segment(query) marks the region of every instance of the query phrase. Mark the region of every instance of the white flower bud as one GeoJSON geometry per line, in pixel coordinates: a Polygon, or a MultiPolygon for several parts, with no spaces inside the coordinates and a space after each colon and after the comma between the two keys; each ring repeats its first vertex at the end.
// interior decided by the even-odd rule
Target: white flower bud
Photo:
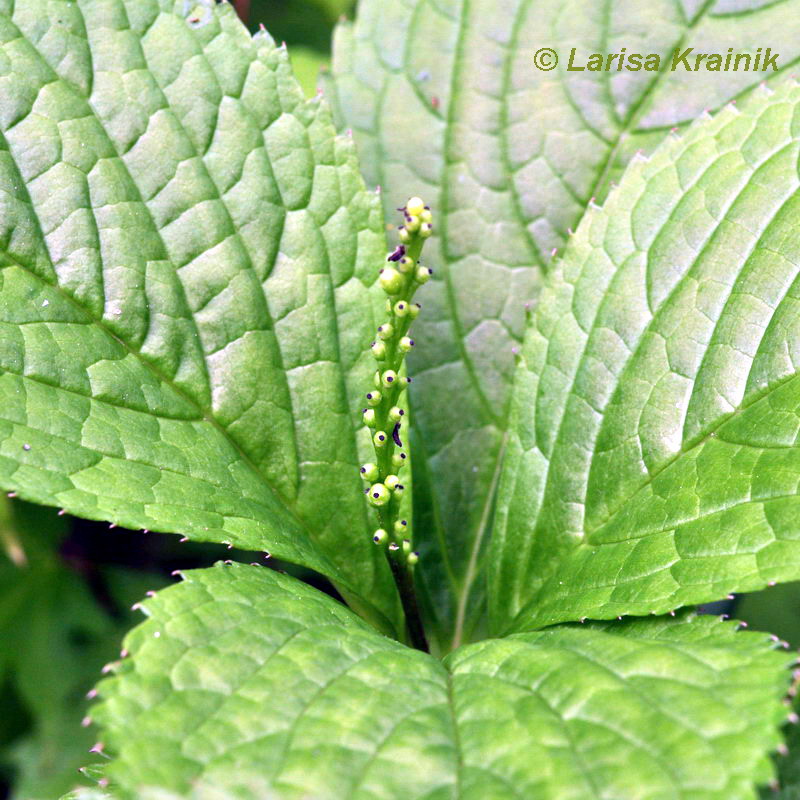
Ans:
{"type": "Polygon", "coordinates": [[[376,425],[376,415],[374,409],[371,408],[363,410],[362,418],[364,423],[367,427],[374,428],[376,425]]]}
{"type": "Polygon", "coordinates": [[[376,391],[369,392],[365,395],[369,406],[375,407],[379,405],[382,399],[382,396],[380,392],[376,390],[376,391]]]}
{"type": "Polygon", "coordinates": [[[370,503],[378,507],[386,505],[389,501],[391,497],[391,493],[383,483],[375,483],[368,490],[368,496],[370,503]]]}
{"type": "Polygon", "coordinates": [[[390,490],[394,490],[400,482],[400,478],[396,475],[392,474],[388,475],[384,481],[384,483],[390,490]]]}
{"type": "Polygon", "coordinates": [[[394,422],[399,422],[405,413],[403,409],[397,406],[393,406],[389,411],[389,418],[394,422]]]}
{"type": "Polygon", "coordinates": [[[403,287],[404,283],[403,276],[397,270],[392,267],[386,267],[381,271],[380,278],[381,287],[389,294],[397,294],[403,287]]]}
{"type": "Polygon", "coordinates": [[[383,341],[377,341],[372,343],[371,347],[371,351],[373,355],[376,359],[380,361],[385,359],[386,355],[386,347],[383,341]]]}
{"type": "Polygon", "coordinates": [[[421,306],[418,302],[413,304],[409,305],[408,314],[411,319],[415,319],[419,314],[421,310],[421,306]]]}
{"type": "Polygon", "coordinates": [[[407,563],[411,566],[416,565],[419,561],[419,554],[416,550],[412,552],[407,555],[407,563]]]}
{"type": "Polygon", "coordinates": [[[411,233],[417,232],[420,228],[420,224],[421,224],[419,216],[410,214],[405,217],[405,228],[411,233]]]}
{"type": "Polygon", "coordinates": [[[374,531],[373,537],[373,541],[377,544],[383,544],[387,541],[388,537],[388,533],[385,529],[379,528],[374,531]]]}
{"type": "Polygon", "coordinates": [[[419,215],[420,219],[422,223],[432,223],[433,216],[430,210],[426,208],[421,211],[419,215]]]}
{"type": "Polygon", "coordinates": [[[393,494],[396,499],[400,500],[404,494],[405,488],[403,484],[398,483],[393,490],[393,494]]]}
{"type": "Polygon", "coordinates": [[[361,475],[364,480],[371,483],[377,480],[379,476],[379,470],[376,464],[368,462],[361,465],[360,470],[361,475]]]}
{"type": "Polygon", "coordinates": [[[407,256],[404,256],[398,263],[397,267],[401,273],[407,274],[407,273],[411,272],[414,267],[414,260],[407,256]]]}
{"type": "Polygon", "coordinates": [[[402,548],[404,553],[409,554],[411,551],[412,544],[410,539],[404,538],[402,544],[402,548]]]}
{"type": "Polygon", "coordinates": [[[400,339],[399,345],[399,349],[403,352],[409,352],[415,345],[415,341],[407,336],[405,336],[400,339]]]}
{"type": "Polygon", "coordinates": [[[420,226],[419,232],[419,236],[424,239],[428,238],[432,235],[433,231],[433,225],[429,222],[423,222],[420,226]]]}
{"type": "Polygon", "coordinates": [[[378,327],[377,331],[378,335],[381,339],[386,340],[392,337],[394,333],[394,329],[392,323],[385,323],[378,327]]]}
{"type": "Polygon", "coordinates": [[[401,226],[398,230],[398,236],[401,243],[406,244],[410,242],[411,236],[409,232],[405,227],[401,226]]]}
{"type": "Polygon", "coordinates": [[[403,519],[395,522],[394,526],[394,530],[395,538],[401,537],[405,537],[408,533],[409,529],[407,520],[403,519]]]}
{"type": "Polygon", "coordinates": [[[382,431],[377,431],[373,437],[373,443],[376,448],[381,448],[385,446],[388,441],[388,437],[386,433],[382,431]]]}
{"type": "Polygon", "coordinates": [[[433,273],[432,269],[426,267],[420,266],[416,271],[415,275],[415,279],[419,284],[423,284],[427,282],[433,273]]]}
{"type": "Polygon", "coordinates": [[[381,383],[385,388],[389,388],[393,386],[397,380],[397,373],[393,370],[387,370],[382,373],[381,378],[381,383]]]}
{"type": "Polygon", "coordinates": [[[421,198],[414,196],[407,201],[405,208],[406,213],[410,215],[420,215],[425,210],[425,206],[424,202],[421,198]]]}
{"type": "Polygon", "coordinates": [[[409,312],[409,303],[405,301],[398,301],[394,306],[393,310],[395,315],[402,318],[406,316],[409,312]]]}
{"type": "Polygon", "coordinates": [[[404,452],[400,452],[398,453],[394,453],[391,461],[392,467],[396,472],[400,471],[407,461],[407,454],[404,452]]]}

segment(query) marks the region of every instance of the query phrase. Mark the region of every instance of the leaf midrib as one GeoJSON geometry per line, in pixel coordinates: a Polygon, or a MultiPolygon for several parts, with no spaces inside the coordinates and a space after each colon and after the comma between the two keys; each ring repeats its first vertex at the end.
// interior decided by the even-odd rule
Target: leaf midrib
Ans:
{"type": "Polygon", "coordinates": [[[505,429],[495,460],[495,466],[490,485],[485,498],[477,531],[473,539],[469,560],[462,587],[458,593],[456,620],[451,649],[455,650],[460,646],[463,635],[467,603],[469,598],[472,585],[480,571],[477,565],[477,561],[483,538],[491,522],[490,513],[497,490],[502,469],[509,432],[505,429]]]}
{"type": "MultiPolygon", "coordinates": [[[[162,372],[139,351],[114,333],[102,320],[97,318],[90,310],[63,289],[58,282],[50,283],[29,267],[13,259],[6,253],[9,260],[47,285],[57,288],[60,294],[71,302],[85,317],[90,325],[95,325],[132,355],[160,381],[167,385],[196,411],[198,419],[212,425],[234,449],[241,460],[273,495],[278,504],[301,529],[319,555],[333,565],[319,547],[308,525],[270,482],[240,444],[215,417],[211,411],[190,395],[162,372]]],[[[130,173],[127,165],[115,142],[108,136],[89,96],[80,87],[58,75],[44,58],[36,44],[28,39],[13,21],[9,18],[22,39],[28,45],[41,65],[50,72],[54,79],[63,80],[81,99],[105,135],[105,139],[117,157],[118,162],[125,171],[140,203],[151,223],[152,229],[158,237],[159,245],[165,259],[171,263],[168,249],[149,207],[142,197],[138,184],[130,173]]],[[[203,168],[214,191],[214,196],[220,204],[231,230],[238,236],[238,232],[217,184],[208,170],[203,154],[198,152],[182,121],[173,113],[174,118],[203,168]]],[[[335,343],[340,385],[344,399],[348,397],[341,359],[338,316],[334,314],[337,327],[335,343]]],[[[52,262],[39,218],[23,180],[22,185],[40,238],[46,251],[52,269],[52,262]]],[[[242,241],[242,248],[247,260],[248,267],[257,285],[262,286],[255,271],[249,248],[242,241]]],[[[202,351],[202,368],[209,390],[211,385],[207,359],[208,354],[202,351]]],[[[272,323],[272,317],[262,290],[260,296],[266,318],[272,323]]],[[[281,347],[276,341],[276,347],[282,373],[285,379],[286,372],[283,368],[283,357],[281,347]]],[[[159,90],[164,101],[163,110],[172,111],[163,88],[159,84],[159,90]]],[[[191,323],[196,334],[200,339],[194,314],[190,314],[187,318],[191,323]]],[[[293,436],[293,445],[297,463],[300,463],[296,437],[293,436]]],[[[146,69],[150,72],[146,56],[142,47],[141,56],[146,69]]],[[[83,10],[79,9],[81,22],[86,33],[86,27],[83,10]]],[[[92,52],[88,35],[85,40],[90,59],[92,52]]],[[[201,58],[208,61],[204,48],[199,46],[201,58]]],[[[349,429],[355,434],[353,420],[349,417],[349,429]]],[[[262,133],[260,125],[253,119],[254,126],[262,133]]],[[[337,567],[334,574],[338,580],[341,576],[337,567]]],[[[185,299],[183,284],[179,283],[181,292],[185,299]]],[[[9,149],[8,154],[14,161],[14,156],[9,149]]],[[[252,114],[243,107],[244,111],[252,118],[252,114]]],[[[220,94],[225,94],[218,83],[220,94]]],[[[284,214],[282,224],[286,223],[284,214]]],[[[271,271],[271,267],[267,271],[268,276],[271,271]]]]}
{"type": "MultiPolygon", "coordinates": [[[[613,165],[624,140],[632,133],[648,109],[648,102],[652,100],[657,90],[670,73],[668,67],[670,63],[667,58],[662,58],[663,66],[646,87],[637,101],[631,106],[621,128],[616,136],[605,160],[590,191],[590,204],[603,186],[613,165]]],[[[665,50],[665,54],[677,48],[681,48],[689,36],[704,19],[717,0],[704,0],[703,4],[696,14],[694,19],[686,26],[684,31],[673,46],[665,50]]],[[[578,224],[582,221],[586,214],[585,209],[578,224]]],[[[608,73],[603,73],[604,77],[608,77],[608,73]]]]}
{"type": "MultiPolygon", "coordinates": [[[[557,433],[549,452],[549,456],[537,443],[536,447],[546,460],[546,467],[542,487],[541,503],[534,526],[534,530],[538,530],[538,519],[543,505],[547,490],[551,485],[551,477],[552,455],[561,439],[563,426],[567,418],[568,403],[566,398],[556,427],[557,433]]],[[[606,295],[597,306],[590,326],[586,333],[586,339],[583,345],[580,358],[576,364],[576,369],[570,380],[570,390],[564,398],[571,396],[579,376],[579,366],[583,361],[598,319],[606,302],[606,295]]],[[[682,284],[685,276],[689,274],[714,236],[719,227],[719,222],[711,232],[701,248],[695,255],[684,276],[664,299],[658,309],[651,311],[651,319],[646,327],[650,326],[659,310],[665,307],[669,300],[682,284]]],[[[752,172],[745,183],[730,200],[725,208],[725,212],[721,216],[721,220],[751,182],[758,169],[772,158],[777,150],[771,150],[769,155],[754,165],[752,172]]],[[[681,449],[657,470],[650,474],[647,480],[632,493],[635,495],[643,487],[649,484],[654,477],[682,454],[683,444],[681,449]]],[[[693,180],[688,189],[697,185],[712,167],[714,162],[710,162],[693,180]]],[[[609,520],[619,512],[630,499],[630,495],[607,516],[602,525],[608,524],[609,520]]],[[[630,352],[626,360],[625,369],[627,369],[644,339],[642,334],[635,349],[630,352]]],[[[532,603],[529,599],[514,616],[515,621],[524,609],[532,603]]],[[[529,554],[533,545],[533,536],[526,543],[526,554],[529,554]]],[[[608,281],[611,286],[617,278],[618,273],[616,269],[608,281]]],[[[587,471],[587,481],[585,489],[588,489],[588,478],[594,462],[592,458],[587,471]]],[[[670,219],[680,204],[678,200],[668,218],[670,219]]],[[[722,424],[730,415],[720,417],[717,424],[722,424]]],[[[585,536],[578,544],[589,546],[585,536]]],[[[589,533],[585,527],[585,513],[582,526],[585,534],[589,533]]],[[[782,145],[781,150],[793,143],[789,142],[782,145]]],[[[761,237],[752,245],[755,249],[761,237]]],[[[553,562],[554,569],[557,562],[553,562]]],[[[709,433],[713,433],[714,428],[709,433]]]]}
{"type": "MultiPolygon", "coordinates": [[[[313,543],[308,527],[295,511],[284,500],[242,448],[230,435],[221,423],[203,409],[196,400],[154,365],[141,353],[120,337],[100,319],[94,317],[86,307],[64,289],[60,284],[47,281],[34,270],[15,259],[6,251],[2,251],[2,255],[14,266],[24,270],[40,282],[54,289],[82,315],[88,320],[88,324],[95,326],[115,342],[126,352],[131,355],[162,383],[170,387],[179,397],[196,410],[197,416],[194,421],[209,423],[235,451],[241,460],[273,495],[280,506],[306,534],[313,543]]],[[[82,394],[80,396],[97,403],[107,402],[82,394]]],[[[158,419],[162,417],[151,412],[138,411],[158,419]]],[[[128,411],[138,410],[125,407],[128,411]]],[[[63,389],[54,386],[59,392],[63,389]]],[[[193,421],[185,419],[177,421],[193,421]]]]}
{"type": "MultiPolygon", "coordinates": [[[[605,519],[591,530],[584,526],[587,537],[609,524],[612,520],[636,494],[654,481],[656,477],[681,457],[712,437],[721,426],[744,411],[783,384],[796,377],[798,372],[788,374],[741,400],[737,408],[725,414],[720,414],[706,429],[702,434],[683,441],[683,435],[686,431],[686,417],[682,429],[682,443],[680,448],[655,469],[648,472],[647,479],[613,509],[608,514],[605,519]]],[[[730,199],[719,221],[694,257],[685,273],[656,310],[648,308],[651,318],[646,329],[650,328],[661,310],[667,307],[712,243],[723,221],[727,220],[727,215],[749,187],[760,169],[774,157],[790,147],[795,147],[795,142],[789,141],[780,148],[772,151],[767,157],[753,165],[752,174],[730,199]]],[[[713,333],[716,333],[728,304],[736,293],[735,289],[744,270],[756,252],[763,248],[759,247],[772,222],[770,222],[754,241],[715,321],[713,333]]],[[[711,349],[709,345],[705,350],[692,383],[692,392],[687,403],[687,411],[696,391],[698,380],[711,349]]],[[[625,375],[639,352],[644,336],[643,334],[639,343],[629,355],[620,374],[625,375]]],[[[780,302],[776,304],[771,320],[800,275],[800,265],[798,271],[790,282],[780,302]]],[[[795,189],[781,205],[781,210],[800,193],[800,189],[795,189]]],[[[753,357],[744,386],[748,383],[755,361],[753,357]]],[[[587,484],[594,465],[593,456],[587,472],[587,484]]],[[[668,219],[672,219],[678,204],[671,213],[668,219]]],[[[705,169],[700,178],[706,176],[709,169],[705,169]]],[[[766,336],[768,328],[765,328],[762,337],[766,336]]],[[[691,185],[697,186],[699,179],[691,185]]]]}

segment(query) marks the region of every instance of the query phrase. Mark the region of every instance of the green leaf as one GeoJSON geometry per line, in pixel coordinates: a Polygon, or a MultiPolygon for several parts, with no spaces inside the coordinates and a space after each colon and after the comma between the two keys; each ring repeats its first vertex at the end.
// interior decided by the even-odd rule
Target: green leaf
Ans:
{"type": "Polygon", "coordinates": [[[741,109],[730,107],[667,142],[651,157],[634,160],[616,191],[582,223],[543,295],[522,355],[514,407],[515,431],[501,487],[491,576],[493,628],[504,631],[517,612],[516,630],[579,618],[656,613],[800,577],[800,531],[796,523],[800,453],[797,443],[800,385],[795,356],[798,339],[798,254],[800,89],[793,83],[774,93],[765,88],[741,109]]]}
{"type": "Polygon", "coordinates": [[[560,249],[595,197],[600,199],[637,148],[652,149],[672,127],[686,124],[707,108],[717,108],[762,82],[780,80],[800,59],[800,1],[766,2],[759,0],[588,4],[582,0],[450,0],[397,3],[361,0],[357,23],[340,25],[335,38],[333,77],[326,88],[343,126],[354,130],[367,183],[381,185],[387,213],[400,197],[423,194],[440,221],[425,254],[436,269],[415,333],[419,345],[412,360],[414,420],[429,463],[430,486],[417,486],[417,530],[431,530],[420,565],[432,596],[429,612],[439,615],[444,638],[466,638],[480,606],[482,551],[491,534],[490,514],[499,463],[507,445],[508,401],[514,368],[512,349],[523,336],[523,302],[534,300],[554,247],[560,249]],[[767,44],[779,53],[780,72],[671,72],[671,54],[675,47],[695,46],[696,52],[752,51],[767,44]],[[573,46],[587,59],[592,52],[658,53],[665,56],[660,73],[567,71],[568,53],[573,46]],[[554,48],[562,58],[555,72],[538,71],[533,64],[534,52],[545,45],[554,48]]]}
{"type": "Polygon", "coordinates": [[[315,797],[319,800],[380,798],[583,798],[587,796],[729,798],[755,798],[753,783],[767,781],[772,773],[766,753],[779,742],[776,724],[786,712],[779,700],[788,683],[790,655],[775,650],[765,634],[736,632],[734,624],[708,617],[564,627],[465,646],[442,662],[377,634],[337,602],[288,577],[266,569],[233,564],[185,573],[183,582],[143,602],[149,619],[130,634],[125,645],[132,653],[99,688],[103,702],[92,715],[103,725],[103,738],[114,758],[107,770],[113,791],[123,797],[144,797],[148,787],[191,798],[315,797]]]}
{"type": "Polygon", "coordinates": [[[335,137],[327,110],[317,101],[306,102],[291,73],[287,53],[263,33],[251,38],[230,6],[167,0],[91,0],[66,4],[32,0],[16,3],[0,2],[0,483],[30,500],[64,507],[76,515],[261,550],[320,571],[339,582],[357,606],[389,631],[399,615],[389,571],[367,537],[366,509],[357,472],[357,398],[370,374],[368,346],[379,292],[369,293],[384,246],[378,202],[363,189],[350,140],[335,137]]]}

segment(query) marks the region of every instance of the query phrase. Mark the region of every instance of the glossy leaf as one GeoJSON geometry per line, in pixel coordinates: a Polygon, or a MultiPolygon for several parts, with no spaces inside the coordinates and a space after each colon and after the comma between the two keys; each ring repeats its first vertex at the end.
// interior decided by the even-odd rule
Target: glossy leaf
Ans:
{"type": "Polygon", "coordinates": [[[800,243],[796,223],[800,209],[800,89],[792,82],[774,93],[766,88],[740,109],[730,107],[663,145],[651,159],[637,158],[601,210],[596,208],[580,227],[548,284],[522,355],[514,411],[515,425],[498,504],[498,524],[491,554],[494,628],[503,631],[517,612],[516,630],[577,618],[657,613],[800,577],[800,529],[797,524],[800,453],[797,442],[800,384],[797,363],[800,243]]]}
{"type": "Polygon", "coordinates": [[[162,0],[85,0],[70,4],[30,0],[0,6],[0,485],[36,502],[64,507],[76,515],[270,552],[331,576],[370,617],[390,631],[398,608],[388,570],[370,543],[357,469],[356,398],[370,375],[367,347],[373,327],[371,284],[385,248],[377,200],[365,192],[348,139],[335,137],[328,113],[317,101],[306,102],[291,73],[287,53],[264,34],[251,38],[229,5],[162,0]]]}
{"type": "Polygon", "coordinates": [[[234,564],[185,573],[185,581],[143,602],[150,619],[131,633],[125,645],[132,653],[99,688],[103,702],[92,715],[101,722],[105,744],[115,758],[106,770],[113,792],[121,797],[147,797],[147,786],[161,788],[153,797],[228,798],[276,797],[333,800],[520,797],[565,799],[591,796],[729,798],[756,797],[753,784],[770,778],[769,749],[778,743],[776,724],[787,712],[779,701],[790,675],[785,668],[794,657],[774,648],[766,634],[736,632],[734,624],[707,617],[559,628],[466,646],[440,661],[379,635],[335,601],[292,579],[265,569],[234,564]]]}
{"type": "Polygon", "coordinates": [[[746,93],[761,82],[781,81],[800,59],[800,4],[795,0],[610,2],[588,4],[582,0],[423,0],[399,3],[361,0],[356,24],[342,23],[335,38],[333,80],[326,83],[326,94],[336,106],[342,127],[354,130],[365,179],[382,187],[387,213],[406,194],[425,194],[441,221],[426,254],[436,271],[418,327],[411,398],[420,442],[428,459],[428,486],[416,482],[418,530],[430,530],[421,565],[431,597],[428,612],[437,617],[443,640],[469,638],[480,608],[485,545],[491,535],[491,512],[499,465],[508,444],[508,398],[514,370],[513,352],[524,331],[524,303],[534,301],[554,248],[562,249],[569,228],[576,228],[594,196],[599,200],[635,151],[652,149],[671,129],[746,93]],[[779,72],[691,72],[670,70],[674,48],[694,46],[696,52],[754,51],[768,45],[779,54],[779,72]],[[568,71],[569,52],[575,46],[584,66],[591,52],[657,53],[663,56],[662,71],[568,71]],[[562,59],[555,71],[537,71],[533,57],[540,47],[553,47],[562,59]]]}

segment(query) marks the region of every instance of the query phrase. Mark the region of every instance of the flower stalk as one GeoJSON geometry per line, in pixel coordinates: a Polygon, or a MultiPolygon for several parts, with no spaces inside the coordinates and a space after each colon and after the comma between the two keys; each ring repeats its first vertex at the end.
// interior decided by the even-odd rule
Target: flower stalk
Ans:
{"type": "Polygon", "coordinates": [[[366,405],[362,411],[362,420],[371,433],[375,456],[373,461],[361,465],[361,476],[368,484],[365,492],[378,517],[378,527],[373,534],[373,540],[386,554],[403,605],[410,642],[418,649],[428,651],[414,586],[414,569],[420,555],[414,548],[411,524],[401,517],[401,504],[405,491],[403,471],[408,469],[409,458],[404,448],[405,412],[400,403],[401,394],[412,380],[402,374],[405,356],[416,345],[409,329],[422,307],[412,301],[416,290],[430,278],[432,271],[419,263],[424,242],[432,234],[432,214],[421,199],[414,197],[400,210],[404,216],[404,224],[398,230],[400,245],[387,256],[387,263],[380,271],[379,281],[386,294],[386,320],[378,327],[371,351],[378,364],[373,387],[366,395],[366,405]]]}

